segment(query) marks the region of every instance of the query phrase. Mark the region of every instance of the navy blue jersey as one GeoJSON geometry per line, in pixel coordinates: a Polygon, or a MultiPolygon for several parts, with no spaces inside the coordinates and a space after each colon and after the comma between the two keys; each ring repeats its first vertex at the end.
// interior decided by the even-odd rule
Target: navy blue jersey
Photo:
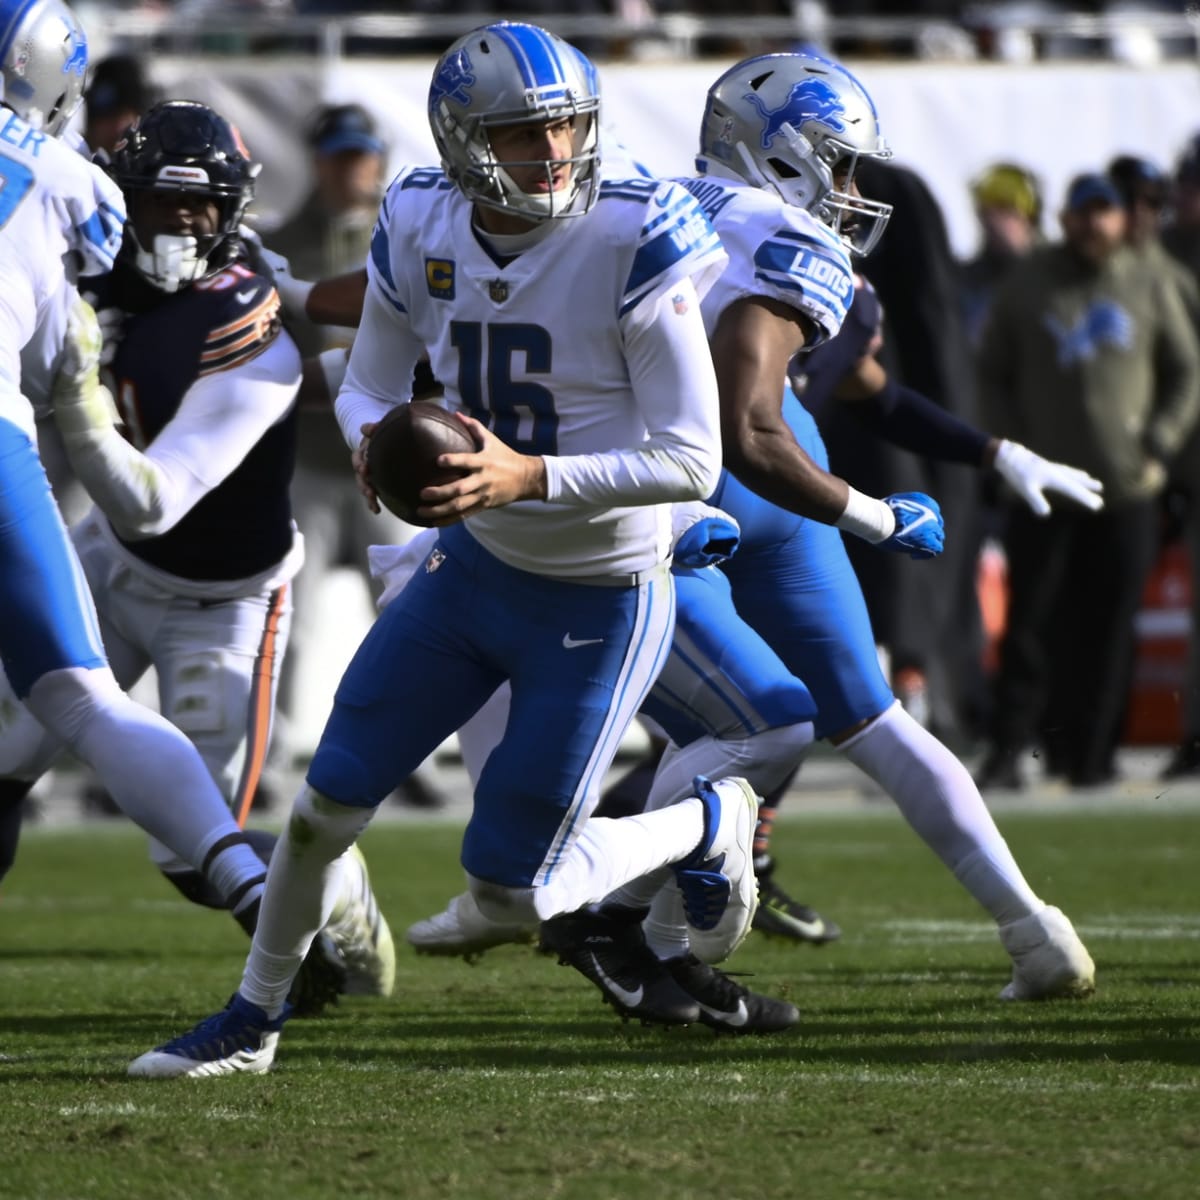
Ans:
{"type": "Polygon", "coordinates": [[[802,403],[820,424],[828,416],[837,386],[850,370],[868,351],[882,324],[883,315],[878,296],[870,284],[860,277],[856,277],[854,295],[841,329],[836,336],[797,356],[792,365],[793,386],[802,403]]]}
{"type": "MultiPolygon", "coordinates": [[[[272,284],[240,263],[172,295],[153,289],[131,269],[121,264],[99,285],[95,308],[115,306],[123,312],[118,344],[110,366],[113,395],[130,441],[143,450],[174,417],[186,392],[197,379],[237,367],[258,355],[281,334],[280,301],[272,284]]],[[[156,537],[121,542],[128,551],[153,567],[190,580],[232,580],[252,577],[268,570],[286,556],[294,540],[288,491],[295,458],[295,408],[285,418],[270,428],[235,470],[196,504],[173,528],[156,537]]]]}

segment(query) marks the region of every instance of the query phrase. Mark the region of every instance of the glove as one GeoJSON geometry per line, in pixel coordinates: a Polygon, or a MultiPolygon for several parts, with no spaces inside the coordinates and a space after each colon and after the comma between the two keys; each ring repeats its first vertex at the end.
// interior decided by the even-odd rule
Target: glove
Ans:
{"type": "Polygon", "coordinates": [[[82,297],[77,295],[67,320],[63,345],[59,355],[51,395],[55,417],[65,438],[105,428],[113,423],[114,411],[110,394],[100,381],[99,372],[103,346],[101,327],[95,311],[82,297]]]}
{"type": "Polygon", "coordinates": [[[675,565],[696,568],[717,564],[731,557],[739,544],[740,528],[734,519],[722,511],[699,502],[676,503],[672,508],[672,552],[675,565]]]}
{"type": "Polygon", "coordinates": [[[254,247],[250,260],[255,270],[270,277],[280,297],[285,317],[306,319],[306,303],[314,283],[296,279],[292,273],[289,259],[259,244],[254,247]]]}
{"type": "Polygon", "coordinates": [[[1048,490],[1060,493],[1093,512],[1103,509],[1103,484],[1083,470],[1048,460],[1019,444],[1004,439],[1000,444],[995,456],[994,465],[997,472],[1038,517],[1050,515],[1051,506],[1044,493],[1048,490]]]}
{"type": "Polygon", "coordinates": [[[907,554],[914,559],[933,558],[942,552],[945,536],[944,523],[939,505],[932,497],[920,492],[901,492],[884,498],[896,521],[896,528],[888,538],[877,544],[886,549],[907,554]]]}

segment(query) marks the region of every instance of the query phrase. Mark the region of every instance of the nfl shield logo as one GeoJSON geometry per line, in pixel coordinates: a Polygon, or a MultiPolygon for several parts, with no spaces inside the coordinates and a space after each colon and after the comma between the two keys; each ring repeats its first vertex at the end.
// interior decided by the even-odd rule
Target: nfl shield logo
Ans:
{"type": "Polygon", "coordinates": [[[509,285],[505,280],[499,279],[492,279],[488,285],[489,295],[493,302],[500,304],[507,300],[509,293],[509,285]]]}
{"type": "Polygon", "coordinates": [[[445,560],[445,554],[439,548],[435,548],[431,553],[425,564],[425,573],[431,573],[436,572],[445,560]]]}

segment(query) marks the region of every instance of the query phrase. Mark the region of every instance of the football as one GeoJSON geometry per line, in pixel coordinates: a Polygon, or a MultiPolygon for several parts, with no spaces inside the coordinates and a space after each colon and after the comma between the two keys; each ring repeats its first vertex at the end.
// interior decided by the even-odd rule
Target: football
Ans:
{"type": "Polygon", "coordinates": [[[429,523],[417,517],[421,490],[426,487],[450,482],[463,473],[437,468],[437,458],[444,453],[471,453],[479,449],[470,431],[449,412],[436,403],[428,401],[415,401],[395,407],[377,425],[368,442],[366,454],[368,479],[383,506],[402,519],[412,524],[425,525],[429,523]]]}

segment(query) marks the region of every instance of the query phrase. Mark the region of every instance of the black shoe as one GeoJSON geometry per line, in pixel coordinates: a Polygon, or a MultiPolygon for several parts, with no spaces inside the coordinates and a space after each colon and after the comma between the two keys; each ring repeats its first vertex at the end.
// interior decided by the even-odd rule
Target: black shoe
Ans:
{"type": "Polygon", "coordinates": [[[328,1007],[337,1004],[339,996],[345,992],[347,979],[346,970],[335,947],[327,934],[319,933],[313,942],[295,977],[287,998],[295,1017],[316,1017],[328,1007]]]}
{"type": "Polygon", "coordinates": [[[701,1020],[701,1006],[677,984],[671,974],[646,945],[641,923],[646,911],[611,906],[599,912],[578,911],[549,919],[541,925],[541,947],[558,955],[560,964],[572,966],[598,987],[605,1001],[624,1017],[637,1019],[647,1024],[680,1025],[701,1020]]]}
{"type": "Polygon", "coordinates": [[[699,1004],[700,1021],[716,1030],[737,1033],[763,1033],[778,1032],[791,1027],[799,1021],[799,1010],[791,1003],[755,993],[723,972],[702,962],[691,953],[684,957],[667,960],[665,965],[677,984],[699,1004]]]}
{"type": "Polygon", "coordinates": [[[775,862],[769,860],[764,866],[755,865],[759,888],[759,905],[752,923],[752,928],[768,935],[777,936],[815,945],[821,945],[837,940],[841,935],[840,927],[834,922],[825,918],[813,908],[793,900],[774,879],[775,862]]]}
{"type": "Polygon", "coordinates": [[[1162,771],[1159,778],[1164,781],[1193,776],[1200,776],[1200,738],[1193,737],[1187,739],[1177,748],[1168,764],[1162,771]]]}
{"type": "Polygon", "coordinates": [[[1004,790],[1019,791],[1025,787],[1025,781],[1020,768],[1016,751],[993,749],[988,753],[974,778],[975,783],[980,791],[991,790],[1004,790]]]}

